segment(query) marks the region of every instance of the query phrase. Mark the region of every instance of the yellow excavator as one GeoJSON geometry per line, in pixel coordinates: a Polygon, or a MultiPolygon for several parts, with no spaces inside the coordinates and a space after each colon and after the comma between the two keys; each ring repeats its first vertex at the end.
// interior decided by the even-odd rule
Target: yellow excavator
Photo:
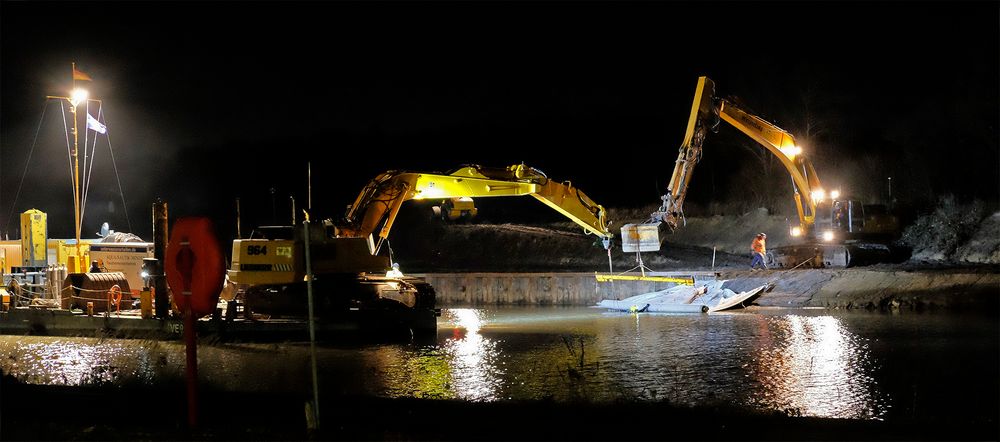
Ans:
{"type": "Polygon", "coordinates": [[[284,317],[305,317],[307,304],[306,295],[307,263],[310,267],[317,315],[328,323],[343,324],[348,327],[407,328],[415,332],[428,332],[436,329],[435,293],[432,287],[421,279],[403,275],[385,254],[380,253],[403,203],[409,200],[447,200],[453,198],[497,197],[530,195],[575,222],[587,232],[603,237],[606,248],[611,246],[605,209],[569,183],[551,180],[539,170],[521,164],[503,168],[491,168],[469,165],[447,173],[430,173],[390,171],[378,175],[363,188],[341,222],[306,223],[302,226],[260,227],[264,238],[238,239],[233,242],[231,269],[227,275],[244,301],[244,313],[284,317]]]}
{"type": "Polygon", "coordinates": [[[799,244],[773,248],[775,265],[785,268],[807,265],[813,267],[842,267],[885,260],[894,255],[887,243],[899,233],[898,220],[876,206],[866,206],[855,200],[842,197],[839,191],[825,189],[808,157],[796,142],[792,134],[741,108],[728,100],[716,97],[714,81],[704,76],[699,78],[685,134],[666,194],[661,197],[662,204],[646,223],[625,225],[622,229],[623,244],[647,244],[660,242],[659,227],[671,232],[684,223],[683,206],[694,169],[701,158],[703,144],[708,132],[717,130],[721,120],[748,136],[775,155],[791,176],[793,198],[797,209],[798,225],[791,228],[790,234],[799,244]]]}

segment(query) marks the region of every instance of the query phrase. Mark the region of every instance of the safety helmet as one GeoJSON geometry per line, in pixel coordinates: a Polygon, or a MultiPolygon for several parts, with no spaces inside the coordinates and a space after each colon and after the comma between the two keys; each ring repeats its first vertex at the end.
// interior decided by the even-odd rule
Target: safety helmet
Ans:
{"type": "Polygon", "coordinates": [[[758,236],[762,238],[766,238],[767,235],[764,233],[759,233],[758,236]]]}

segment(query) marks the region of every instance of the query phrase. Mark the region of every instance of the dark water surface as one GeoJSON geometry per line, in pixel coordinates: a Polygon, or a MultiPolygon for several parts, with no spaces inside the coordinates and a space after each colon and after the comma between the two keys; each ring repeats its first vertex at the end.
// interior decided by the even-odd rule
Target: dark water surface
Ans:
{"type": "MultiPolygon", "coordinates": [[[[733,405],[755,410],[773,410],[792,415],[880,420],[934,418],[996,420],[1000,395],[1000,349],[997,317],[950,314],[877,314],[805,309],[756,309],[709,315],[667,315],[612,313],[592,308],[514,308],[444,309],[436,344],[381,344],[323,347],[318,350],[322,394],[457,399],[481,402],[516,400],[590,401],[664,401],[678,405],[733,405]]],[[[183,382],[184,346],[173,342],[20,336],[0,336],[0,370],[28,384],[154,386],[183,382]]],[[[224,391],[275,393],[310,393],[311,383],[308,344],[211,344],[198,347],[201,384],[224,391]]]]}

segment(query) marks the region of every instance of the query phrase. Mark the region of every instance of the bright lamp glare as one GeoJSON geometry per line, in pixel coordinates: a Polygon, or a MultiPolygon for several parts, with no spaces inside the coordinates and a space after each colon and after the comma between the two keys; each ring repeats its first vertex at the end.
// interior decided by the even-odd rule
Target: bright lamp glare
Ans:
{"type": "Polygon", "coordinates": [[[821,189],[817,189],[811,193],[812,199],[817,202],[822,201],[825,197],[825,192],[821,189]]]}
{"type": "Polygon", "coordinates": [[[86,90],[77,88],[79,89],[74,89],[71,93],[71,103],[75,106],[84,101],[88,98],[89,94],[86,90]]]}
{"type": "Polygon", "coordinates": [[[797,237],[801,236],[802,232],[802,231],[801,227],[795,227],[791,229],[791,236],[796,237],[797,237]]]}
{"type": "Polygon", "coordinates": [[[832,190],[830,194],[831,199],[835,199],[839,198],[840,194],[839,190],[832,190]]]}
{"type": "Polygon", "coordinates": [[[779,149],[788,157],[792,159],[796,156],[802,153],[802,148],[798,146],[794,146],[783,147],[779,149]]]}
{"type": "Polygon", "coordinates": [[[828,242],[833,240],[834,239],[834,235],[833,231],[825,231],[822,236],[823,240],[828,242]]]}

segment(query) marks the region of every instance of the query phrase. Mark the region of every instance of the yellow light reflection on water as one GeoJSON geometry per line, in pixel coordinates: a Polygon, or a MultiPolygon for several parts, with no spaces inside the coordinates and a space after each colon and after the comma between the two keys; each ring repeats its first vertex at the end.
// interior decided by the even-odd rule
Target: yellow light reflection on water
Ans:
{"type": "Polygon", "coordinates": [[[471,309],[445,309],[442,313],[441,333],[446,333],[439,345],[422,347],[413,352],[399,346],[381,346],[372,350],[370,364],[381,380],[384,393],[392,397],[413,397],[478,401],[494,401],[502,398],[503,373],[500,348],[496,340],[484,336],[480,333],[487,322],[483,310],[471,309]]]}
{"type": "Polygon", "coordinates": [[[756,366],[750,371],[762,387],[752,401],[796,415],[844,418],[879,419],[886,411],[875,394],[877,385],[866,367],[868,354],[861,340],[842,325],[839,319],[831,316],[814,317],[790,315],[771,319],[769,326],[771,343],[763,347],[755,362],[756,366]]]}
{"type": "Polygon", "coordinates": [[[499,399],[498,395],[501,384],[502,371],[498,365],[500,351],[496,341],[482,336],[480,331],[484,324],[481,310],[473,309],[450,309],[448,313],[449,319],[455,326],[453,338],[447,340],[444,346],[445,353],[449,355],[453,390],[458,398],[479,401],[491,401],[499,399]]]}

